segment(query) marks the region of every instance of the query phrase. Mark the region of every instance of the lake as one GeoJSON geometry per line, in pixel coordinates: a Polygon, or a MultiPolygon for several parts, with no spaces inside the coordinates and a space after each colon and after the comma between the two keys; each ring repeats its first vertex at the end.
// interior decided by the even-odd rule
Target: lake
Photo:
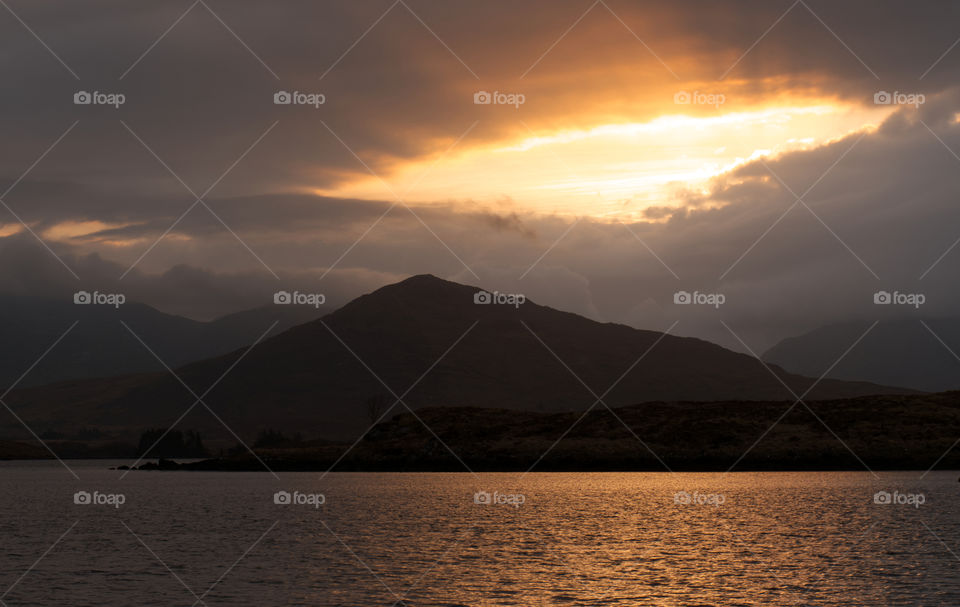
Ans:
{"type": "Polygon", "coordinates": [[[954,472],[881,472],[878,479],[868,472],[608,473],[459,474],[345,473],[279,473],[279,480],[267,473],[185,472],[120,472],[106,469],[121,462],[68,461],[79,481],[56,462],[0,462],[0,494],[4,515],[0,528],[0,601],[10,607],[32,605],[322,605],[407,606],[570,605],[960,605],[960,485],[954,472]]]}

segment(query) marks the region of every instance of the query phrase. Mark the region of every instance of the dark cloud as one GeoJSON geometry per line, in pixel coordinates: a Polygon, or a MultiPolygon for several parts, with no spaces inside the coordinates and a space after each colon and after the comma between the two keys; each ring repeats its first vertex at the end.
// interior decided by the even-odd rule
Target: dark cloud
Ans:
{"type": "MultiPolygon", "coordinates": [[[[392,2],[349,3],[209,1],[241,41],[200,4],[126,73],[190,3],[10,3],[80,78],[76,79],[8,13],[0,10],[0,28],[5,44],[0,70],[9,85],[0,99],[0,176],[9,186],[76,121],[76,126],[3,200],[41,236],[67,222],[103,222],[80,236],[46,239],[80,278],[79,282],[26,232],[0,240],[0,289],[65,297],[76,288],[115,288],[169,311],[204,318],[257,305],[278,288],[321,288],[334,303],[410,274],[423,272],[526,294],[541,302],[606,320],[663,329],[679,318],[678,333],[700,335],[743,349],[718,321],[724,320],[756,348],[827,321],[877,316],[869,295],[881,288],[928,292],[927,314],[952,314],[958,297],[948,280],[959,253],[950,254],[921,281],[919,277],[957,240],[958,163],[944,145],[960,151],[957,122],[960,48],[937,60],[955,40],[959,8],[953,3],[799,2],[747,55],[741,57],[792,4],[788,2],[607,3],[615,15],[600,4],[544,56],[591,4],[545,2],[419,2],[398,5],[347,54],[343,55],[392,2]],[[869,105],[876,90],[924,92],[929,100],[920,110],[904,109],[858,143],[804,199],[754,245],[796,200],[769,170],[800,195],[858,140],[857,133],[815,149],[743,165],[715,181],[709,194],[687,194],[679,210],[655,206],[645,212],[650,223],[623,224],[536,215],[506,202],[492,209],[464,201],[412,206],[305,195],[372,171],[387,178],[407,161],[436,157],[477,121],[464,148],[527,131],[518,118],[534,129],[571,128],[657,116],[676,90],[702,85],[726,90],[732,101],[803,91],[869,105]],[[477,89],[524,92],[529,103],[514,112],[472,104],[477,89]],[[672,305],[678,290],[723,291],[728,303],[718,311],[672,305]],[[80,90],[124,92],[128,102],[118,109],[72,105],[72,95],[80,90]],[[274,91],[324,92],[327,102],[320,108],[273,105],[274,91]],[[215,184],[204,205],[197,205],[121,282],[120,277],[196,200],[167,167],[198,195],[215,184]]],[[[2,209],[5,230],[17,222],[2,209]]]]}
{"type": "MultiPolygon", "coordinates": [[[[517,213],[500,216],[448,207],[394,207],[337,265],[328,278],[318,279],[390,206],[386,203],[335,200],[304,196],[277,196],[271,207],[259,200],[218,201],[216,206],[281,278],[280,284],[331,285],[342,300],[411,273],[426,272],[503,291],[522,292],[537,301],[602,319],[663,330],[679,319],[676,332],[709,338],[743,350],[719,321],[723,320],[757,351],[781,338],[830,321],[854,318],[880,318],[890,314],[941,316],[954,314],[959,293],[952,278],[960,259],[951,254],[920,278],[959,237],[957,160],[943,145],[960,150],[960,128],[941,104],[960,102],[949,94],[919,113],[907,109],[870,135],[852,134],[829,145],[745,165],[715,182],[711,197],[719,208],[694,208],[663,223],[602,223],[586,218],[571,227],[571,220],[517,213]],[[922,310],[874,307],[871,294],[879,290],[926,293],[927,303],[922,310]],[[679,290],[724,293],[728,302],[720,309],[674,306],[672,296],[679,290]],[[789,192],[770,173],[771,169],[798,194],[820,179],[800,206],[789,192]],[[324,231],[322,218],[336,217],[324,231]],[[447,246],[470,267],[464,268],[447,246]],[[316,216],[305,210],[314,204],[316,216]]],[[[174,268],[153,274],[138,269],[123,282],[142,299],[166,309],[208,316],[258,303],[279,284],[226,230],[184,224],[183,232],[197,236],[187,252],[179,242],[158,246],[143,263],[145,267],[174,268]]],[[[51,255],[20,235],[6,239],[4,284],[19,290],[42,291],[48,283],[76,284],[51,255]]],[[[126,265],[74,254],[66,259],[86,281],[114,281],[126,265]]],[[[126,253],[130,258],[144,250],[142,245],[126,253]]]]}
{"type": "Polygon", "coordinates": [[[9,14],[0,15],[6,48],[0,71],[12,86],[0,100],[6,145],[0,152],[0,171],[14,178],[76,119],[81,123],[38,169],[46,179],[103,183],[137,193],[182,190],[166,171],[120,124],[121,119],[195,190],[203,191],[277,120],[277,126],[217,189],[219,195],[265,193],[296,186],[326,186],[365,170],[337,136],[377,172],[387,174],[400,163],[442,150],[479,119],[466,145],[524,132],[518,117],[535,128],[591,126],[597,118],[642,120],[656,115],[678,88],[703,84],[725,89],[731,101],[799,89],[869,103],[877,89],[936,92],[956,81],[960,53],[950,53],[927,71],[956,38],[957,8],[950,3],[860,2],[798,4],[738,62],[740,58],[792,4],[787,2],[607,3],[616,17],[599,4],[551,49],[590,4],[543,2],[411,2],[413,15],[399,3],[351,50],[352,45],[393,3],[210,2],[216,17],[199,4],[154,47],[137,61],[191,3],[157,3],[131,8],[121,2],[87,2],[81,7],[60,3],[15,3],[11,5],[79,76],[77,81],[9,14]],[[477,89],[514,90],[525,93],[529,102],[517,112],[473,105],[472,95],[477,89]],[[77,89],[124,92],[128,101],[119,110],[71,104],[77,89]],[[319,109],[273,105],[277,89],[325,93],[328,102],[319,109]],[[805,6],[809,6],[841,39],[837,39],[805,6]]]}

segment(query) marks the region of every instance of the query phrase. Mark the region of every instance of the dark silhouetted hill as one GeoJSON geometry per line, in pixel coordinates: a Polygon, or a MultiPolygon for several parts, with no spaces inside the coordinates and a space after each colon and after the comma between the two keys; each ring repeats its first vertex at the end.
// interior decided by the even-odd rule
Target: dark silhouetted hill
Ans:
{"type": "MultiPolygon", "coordinates": [[[[199,395],[216,385],[204,400],[224,424],[199,404],[179,423],[184,427],[225,434],[225,426],[248,439],[265,428],[331,438],[355,437],[372,423],[366,403],[395,391],[413,410],[425,407],[483,407],[544,412],[583,411],[596,402],[590,390],[600,396],[616,383],[603,400],[612,407],[651,401],[785,400],[793,397],[759,360],[704,341],[595,321],[528,302],[520,306],[474,304],[475,288],[422,274],[358,298],[320,320],[300,325],[261,343],[245,355],[243,350],[180,367],[176,373],[199,395]]],[[[9,403],[36,428],[67,431],[75,425],[92,426],[114,433],[173,425],[195,400],[178,380],[164,373],[70,382],[11,393],[9,403]]],[[[809,398],[847,398],[870,394],[906,392],[869,383],[826,380],[819,384],[809,398]]],[[[773,369],[797,393],[803,393],[814,380],[773,369]]]]}
{"type": "Polygon", "coordinates": [[[960,451],[953,448],[960,429],[960,392],[933,394],[864,397],[793,404],[789,401],[652,402],[609,410],[599,407],[587,412],[539,413],[497,409],[463,408],[428,408],[397,415],[375,427],[359,443],[256,449],[261,462],[244,450],[225,458],[186,464],[181,468],[199,470],[265,470],[262,460],[273,470],[336,471],[533,471],[694,470],[698,471],[755,470],[900,470],[957,469],[960,465],[960,451]]]}

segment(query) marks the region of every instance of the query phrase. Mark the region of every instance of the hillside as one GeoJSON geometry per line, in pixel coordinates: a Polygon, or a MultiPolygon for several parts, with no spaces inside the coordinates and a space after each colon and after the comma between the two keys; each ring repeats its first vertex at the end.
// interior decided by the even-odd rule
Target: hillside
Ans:
{"type": "MultiPolygon", "coordinates": [[[[378,425],[359,443],[295,448],[258,449],[258,454],[273,470],[450,471],[472,471],[675,470],[717,471],[831,469],[850,470],[931,469],[955,469],[960,467],[960,450],[951,449],[960,431],[960,392],[927,395],[870,397],[808,402],[811,412],[802,404],[791,408],[791,402],[654,402],[619,408],[613,413],[601,407],[581,417],[581,413],[541,413],[472,408],[452,409],[432,408],[401,414],[378,425]]],[[[235,456],[184,465],[185,470],[265,470],[262,464],[244,451],[235,456]]]]}
{"type": "Polygon", "coordinates": [[[163,313],[144,304],[128,303],[116,308],[104,305],[76,305],[71,301],[4,295],[0,299],[0,340],[18,347],[0,349],[0,386],[9,386],[22,374],[76,321],[75,326],[23,380],[21,386],[36,386],[58,381],[112,376],[164,370],[162,366],[120,322],[125,323],[169,365],[179,367],[189,362],[226,354],[255,340],[277,320],[273,334],[316,318],[322,313],[308,306],[272,306],[231,314],[209,322],[202,322],[163,313]]]}
{"type": "MultiPolygon", "coordinates": [[[[596,401],[580,379],[599,396],[621,378],[603,400],[612,407],[651,401],[784,400],[792,395],[758,360],[698,339],[676,337],[595,321],[528,302],[520,306],[474,304],[476,288],[426,276],[416,276],[361,297],[318,321],[299,325],[254,347],[229,373],[244,351],[180,367],[176,374],[199,395],[216,385],[204,400],[233,431],[248,437],[267,427],[336,439],[353,437],[371,425],[366,403],[377,396],[393,403],[390,390],[402,396],[409,407],[485,407],[544,412],[579,411],[589,407],[596,401]]],[[[176,379],[165,373],[70,382],[12,392],[7,401],[35,428],[67,432],[79,426],[93,426],[116,436],[172,424],[196,401],[176,379]]],[[[818,385],[809,398],[841,398],[906,391],[872,384],[826,380],[818,385]]],[[[178,426],[225,434],[223,426],[199,404],[178,426]]],[[[795,392],[803,393],[814,380],[774,369],[795,392]]]]}

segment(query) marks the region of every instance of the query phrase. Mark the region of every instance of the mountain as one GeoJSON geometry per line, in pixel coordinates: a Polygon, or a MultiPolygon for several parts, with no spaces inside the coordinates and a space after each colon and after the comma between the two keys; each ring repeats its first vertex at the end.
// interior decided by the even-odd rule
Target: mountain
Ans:
{"type": "MultiPolygon", "coordinates": [[[[951,351],[960,354],[960,319],[930,319],[924,321],[929,329],[918,320],[887,321],[877,324],[849,354],[829,372],[829,378],[875,382],[932,392],[960,389],[960,362],[951,351]]],[[[819,377],[868,329],[871,323],[852,322],[823,327],[802,335],[784,340],[766,352],[762,358],[791,372],[811,376],[819,377]]]]}
{"type": "Polygon", "coordinates": [[[0,342],[17,346],[0,348],[0,391],[14,382],[76,321],[76,325],[23,380],[19,386],[35,386],[62,380],[114,376],[124,374],[162,371],[163,367],[121,323],[125,323],[171,367],[179,367],[189,362],[226,354],[255,340],[277,320],[273,334],[318,317],[320,313],[308,306],[273,306],[231,314],[210,322],[200,322],[163,313],[143,304],[129,303],[116,308],[104,305],[76,305],[70,301],[8,295],[0,295],[0,342]]]}
{"type": "MultiPolygon", "coordinates": [[[[413,409],[430,406],[499,408],[552,412],[585,410],[596,402],[590,390],[603,396],[610,407],[659,400],[791,400],[790,393],[759,360],[698,339],[678,337],[596,321],[529,302],[518,305],[474,303],[478,289],[422,274],[358,298],[320,320],[299,325],[252,348],[177,368],[177,375],[199,395],[214,387],[203,400],[230,429],[248,438],[266,427],[332,438],[354,437],[371,424],[367,403],[376,398],[392,405],[391,389],[413,409]]],[[[224,426],[200,404],[182,419],[178,419],[196,401],[178,380],[167,373],[61,383],[13,392],[7,402],[38,431],[73,431],[82,426],[117,433],[172,424],[224,434],[224,426]]],[[[873,384],[827,380],[819,384],[809,398],[845,398],[870,394],[907,392],[873,384]]],[[[803,393],[814,380],[773,369],[796,393],[803,393]]],[[[403,411],[401,404],[390,415],[403,411]]]]}

